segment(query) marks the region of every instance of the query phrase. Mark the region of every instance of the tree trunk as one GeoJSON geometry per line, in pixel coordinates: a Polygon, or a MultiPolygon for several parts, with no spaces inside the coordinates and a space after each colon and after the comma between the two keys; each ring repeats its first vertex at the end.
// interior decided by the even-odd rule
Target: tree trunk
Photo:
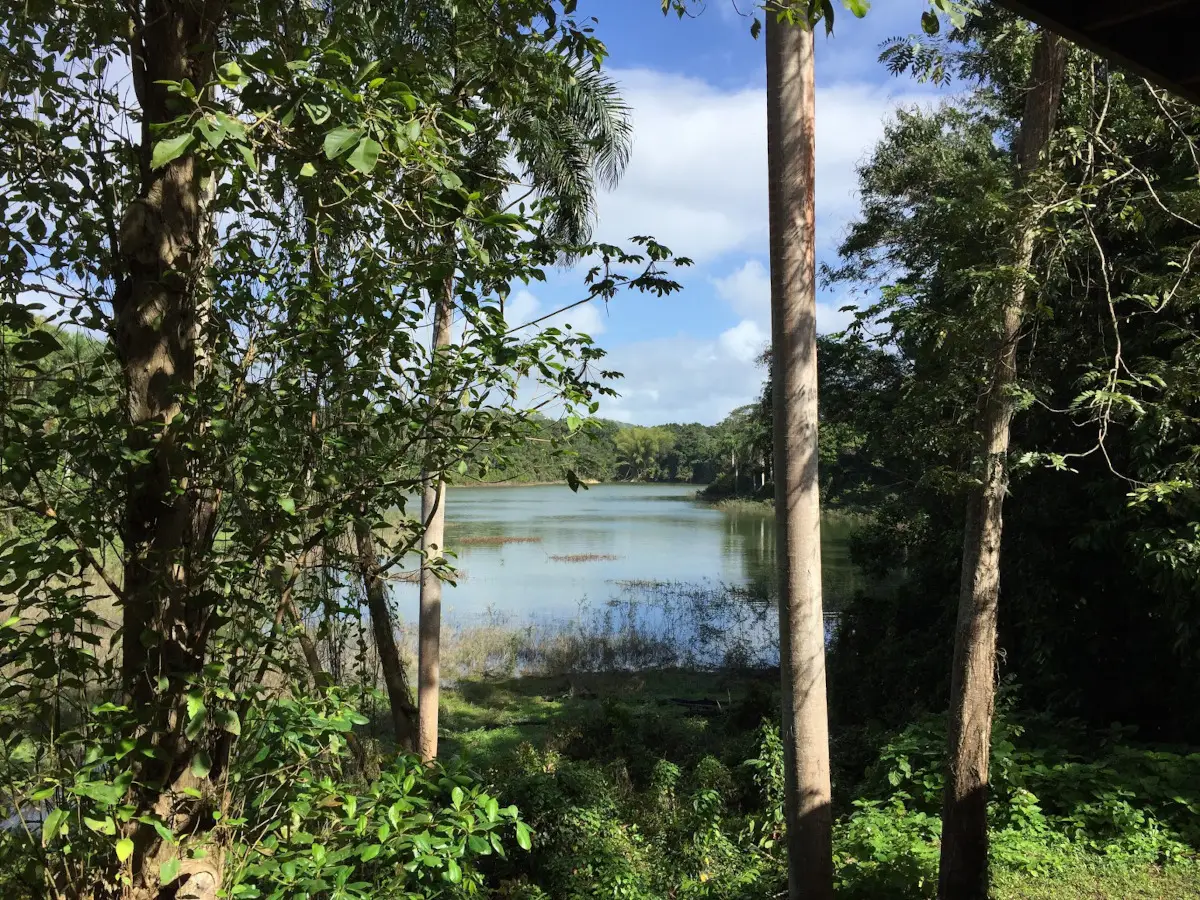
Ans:
{"type": "MultiPolygon", "coordinates": [[[[941,900],[981,900],[989,895],[987,811],[990,747],[995,687],[997,605],[999,597],[1003,502],[1007,486],[1007,463],[1013,407],[1011,394],[1017,378],[1017,351],[1026,303],[1026,288],[1034,252],[1037,217],[1025,199],[1015,242],[1012,286],[1003,308],[999,346],[992,362],[992,381],[981,412],[982,468],[978,485],[972,488],[965,521],[961,579],[952,674],[948,764],[944,802],[939,887],[941,900]]],[[[1017,187],[1024,188],[1049,144],[1061,97],[1067,46],[1055,33],[1043,29],[1038,37],[1019,137],[1017,187]]]]}
{"type": "Polygon", "coordinates": [[[396,744],[407,751],[415,750],[416,730],[416,710],[413,706],[402,660],[398,651],[386,587],[380,568],[374,538],[369,521],[360,518],[355,524],[355,533],[359,571],[367,598],[372,627],[388,696],[396,744]]]}
{"type": "MultiPolygon", "coordinates": [[[[130,468],[121,532],[123,552],[122,686],[156,753],[142,764],[134,801],[140,814],[157,814],[175,834],[204,834],[219,766],[203,779],[190,773],[195,744],[183,735],[187,683],[203,669],[216,607],[204,589],[204,564],[216,511],[201,464],[187,449],[196,418],[182,415],[182,398],[194,392],[206,354],[200,331],[208,294],[206,246],[210,238],[207,179],[191,154],[151,170],[152,126],[172,122],[182,109],[161,82],[187,80],[201,88],[211,80],[213,51],[224,4],[147,0],[131,43],[131,72],[141,111],[142,189],[123,214],[118,246],[125,277],[114,294],[112,340],[123,371],[129,447],[145,457],[130,468]],[[188,788],[205,795],[200,802],[180,793],[188,788]]],[[[159,895],[158,872],[161,862],[180,858],[181,848],[163,842],[148,825],[128,828],[136,846],[126,896],[148,899],[159,895]]],[[[213,853],[203,861],[184,861],[181,878],[169,890],[186,888],[199,898],[214,897],[220,886],[220,853],[213,853]]]]}
{"type": "Polygon", "coordinates": [[[812,32],[804,28],[785,24],[768,15],[766,31],[769,197],[773,351],[777,553],[779,572],[780,664],[783,696],[782,731],[785,758],[789,898],[832,898],[831,796],[821,580],[819,499],[818,494],[814,170],[815,99],[812,32]]]}
{"type": "MultiPolygon", "coordinates": [[[[418,686],[418,753],[425,762],[437,758],[440,679],[440,647],[442,584],[435,567],[444,550],[445,512],[445,484],[439,473],[423,473],[422,518],[425,528],[422,538],[422,555],[420,586],[418,686]]],[[[441,356],[450,343],[453,305],[454,277],[452,270],[445,278],[442,296],[436,305],[431,366],[435,374],[441,356]]],[[[430,379],[437,391],[437,377],[430,379]]]]}

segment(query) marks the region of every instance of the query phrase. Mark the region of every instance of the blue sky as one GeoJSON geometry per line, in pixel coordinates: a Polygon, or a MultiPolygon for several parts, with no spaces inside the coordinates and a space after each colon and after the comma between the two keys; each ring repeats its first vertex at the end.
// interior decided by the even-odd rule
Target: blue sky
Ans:
{"type": "MultiPolygon", "coordinates": [[[[665,299],[622,294],[605,308],[584,307],[565,318],[608,350],[610,367],[626,374],[615,386],[623,396],[604,401],[599,415],[639,424],[698,421],[711,425],[756,395],[764,373],[754,363],[769,335],[767,244],[764,47],[749,36],[750,20],[735,12],[734,0],[712,0],[697,18],[662,17],[657,0],[580,0],[579,12],[597,17],[596,31],[610,49],[609,67],[634,111],[635,140],[631,164],[618,190],[601,198],[596,238],[622,244],[633,234],[651,234],[697,264],[683,273],[684,291],[665,299]]],[[[895,106],[937,102],[936,88],[891,76],[877,60],[882,40],[917,31],[925,0],[879,0],[866,19],[858,21],[841,8],[834,37],[817,37],[817,218],[819,259],[830,260],[857,207],[854,167],[868,156],[895,106]]],[[[579,273],[559,272],[545,285],[516,293],[510,302],[510,321],[524,321],[581,296],[579,273]]],[[[818,327],[837,331],[848,318],[838,309],[850,301],[842,288],[821,290],[818,327]]],[[[751,9],[753,0],[737,0],[741,9],[751,9]]]]}

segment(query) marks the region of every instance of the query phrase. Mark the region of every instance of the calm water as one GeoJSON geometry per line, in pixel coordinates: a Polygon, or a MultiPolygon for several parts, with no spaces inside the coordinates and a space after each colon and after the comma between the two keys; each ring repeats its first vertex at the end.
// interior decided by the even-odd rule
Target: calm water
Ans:
{"type": "MultiPolygon", "coordinates": [[[[561,619],[576,616],[583,605],[594,607],[619,598],[623,583],[648,581],[739,586],[765,597],[772,593],[774,553],[773,519],[768,513],[723,511],[695,501],[695,486],[609,484],[573,493],[565,486],[542,486],[450,488],[447,503],[447,548],[457,554],[456,567],[464,574],[457,586],[445,588],[444,613],[447,623],[474,621],[497,612],[514,619],[561,619]],[[487,538],[534,538],[520,543],[474,543],[487,538]],[[586,561],[558,559],[586,554],[606,558],[586,561]]],[[[856,574],[849,563],[847,545],[849,525],[826,522],[822,535],[823,575],[826,609],[833,610],[856,587],[856,574]]],[[[394,587],[400,612],[407,621],[416,620],[417,585],[398,583],[394,587]]]]}

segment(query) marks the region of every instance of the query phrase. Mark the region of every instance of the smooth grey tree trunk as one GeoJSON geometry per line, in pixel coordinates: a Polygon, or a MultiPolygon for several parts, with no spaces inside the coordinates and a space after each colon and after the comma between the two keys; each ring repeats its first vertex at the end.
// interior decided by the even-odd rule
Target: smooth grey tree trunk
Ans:
{"type": "Polygon", "coordinates": [[[766,33],[768,148],[776,510],[782,698],[782,733],[785,756],[787,841],[790,899],[825,900],[832,897],[831,794],[822,600],[818,482],[815,263],[815,93],[812,31],[778,22],[768,13],[766,33]]]}
{"type": "MultiPolygon", "coordinates": [[[[1038,218],[1031,203],[1024,197],[1013,249],[1013,282],[1003,307],[999,344],[991,364],[992,380],[981,414],[981,465],[979,481],[970,493],[964,530],[963,557],[952,675],[947,775],[944,801],[939,886],[940,900],[983,900],[989,895],[987,811],[991,736],[995,690],[997,608],[999,598],[1003,503],[1008,481],[1007,463],[1013,407],[1012,392],[1017,380],[1017,352],[1026,305],[1027,285],[1033,262],[1038,218]]],[[[1027,186],[1048,146],[1061,100],[1067,44],[1053,32],[1042,30],[1039,35],[1027,90],[1018,148],[1017,188],[1027,186]]]]}
{"type": "MultiPolygon", "coordinates": [[[[422,521],[425,525],[422,540],[422,557],[420,583],[418,687],[418,752],[424,762],[437,758],[440,684],[440,654],[442,583],[436,571],[436,567],[444,552],[445,514],[445,483],[439,473],[425,472],[423,476],[422,521]]],[[[434,369],[450,344],[453,305],[454,277],[452,272],[446,276],[442,295],[435,307],[432,355],[434,369]]]]}
{"type": "Polygon", "coordinates": [[[397,646],[387,590],[380,568],[377,550],[369,521],[361,519],[354,524],[358,567],[366,595],[373,633],[388,695],[395,739],[398,746],[409,751],[414,750],[416,742],[416,710],[413,706],[402,659],[397,646]]]}

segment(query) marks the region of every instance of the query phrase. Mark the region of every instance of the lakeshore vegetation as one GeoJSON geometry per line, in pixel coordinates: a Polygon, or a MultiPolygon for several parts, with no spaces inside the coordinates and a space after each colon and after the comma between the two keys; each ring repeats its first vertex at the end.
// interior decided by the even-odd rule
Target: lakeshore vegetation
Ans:
{"type": "MultiPolygon", "coordinates": [[[[589,335],[506,320],[509,293],[567,261],[579,262],[581,298],[672,294],[689,260],[645,235],[620,246],[593,242],[596,191],[619,181],[631,153],[631,121],[595,27],[574,1],[25,0],[0,24],[0,895],[20,900],[503,898],[507,900],[748,900],[799,892],[853,898],[1200,897],[1200,113],[1193,107],[996,7],[933,0],[921,36],[888,42],[882,61],[896,76],[956,83],[940,105],[898,110],[858,172],[860,207],[824,280],[862,300],[846,331],[816,338],[820,453],[805,485],[854,527],[850,554],[865,579],[832,617],[808,621],[829,709],[798,742],[793,647],[779,645],[777,596],[733,586],[639,581],[630,605],[541,629],[503,623],[441,628],[440,583],[454,581],[454,524],[441,536],[446,481],[688,482],[765,519],[799,429],[786,398],[807,375],[765,347],[762,395],[718,424],[626,425],[601,418],[619,383],[589,335]],[[420,640],[410,647],[395,617],[389,586],[405,578],[421,584],[420,640]],[[831,797],[801,823],[797,779],[823,779],[831,797]],[[817,847],[823,859],[798,876],[796,856],[817,847]],[[554,402],[526,403],[530,383],[554,402]]],[[[811,28],[833,27],[834,4],[795,1],[766,9],[768,50],[811,47],[811,28]]],[[[783,154],[802,118],[779,105],[812,74],[771,55],[772,172],[803,168],[783,154]]],[[[554,554],[563,571],[616,562],[615,553],[554,554]]],[[[478,548],[537,542],[536,537],[471,536],[478,548]]]]}

